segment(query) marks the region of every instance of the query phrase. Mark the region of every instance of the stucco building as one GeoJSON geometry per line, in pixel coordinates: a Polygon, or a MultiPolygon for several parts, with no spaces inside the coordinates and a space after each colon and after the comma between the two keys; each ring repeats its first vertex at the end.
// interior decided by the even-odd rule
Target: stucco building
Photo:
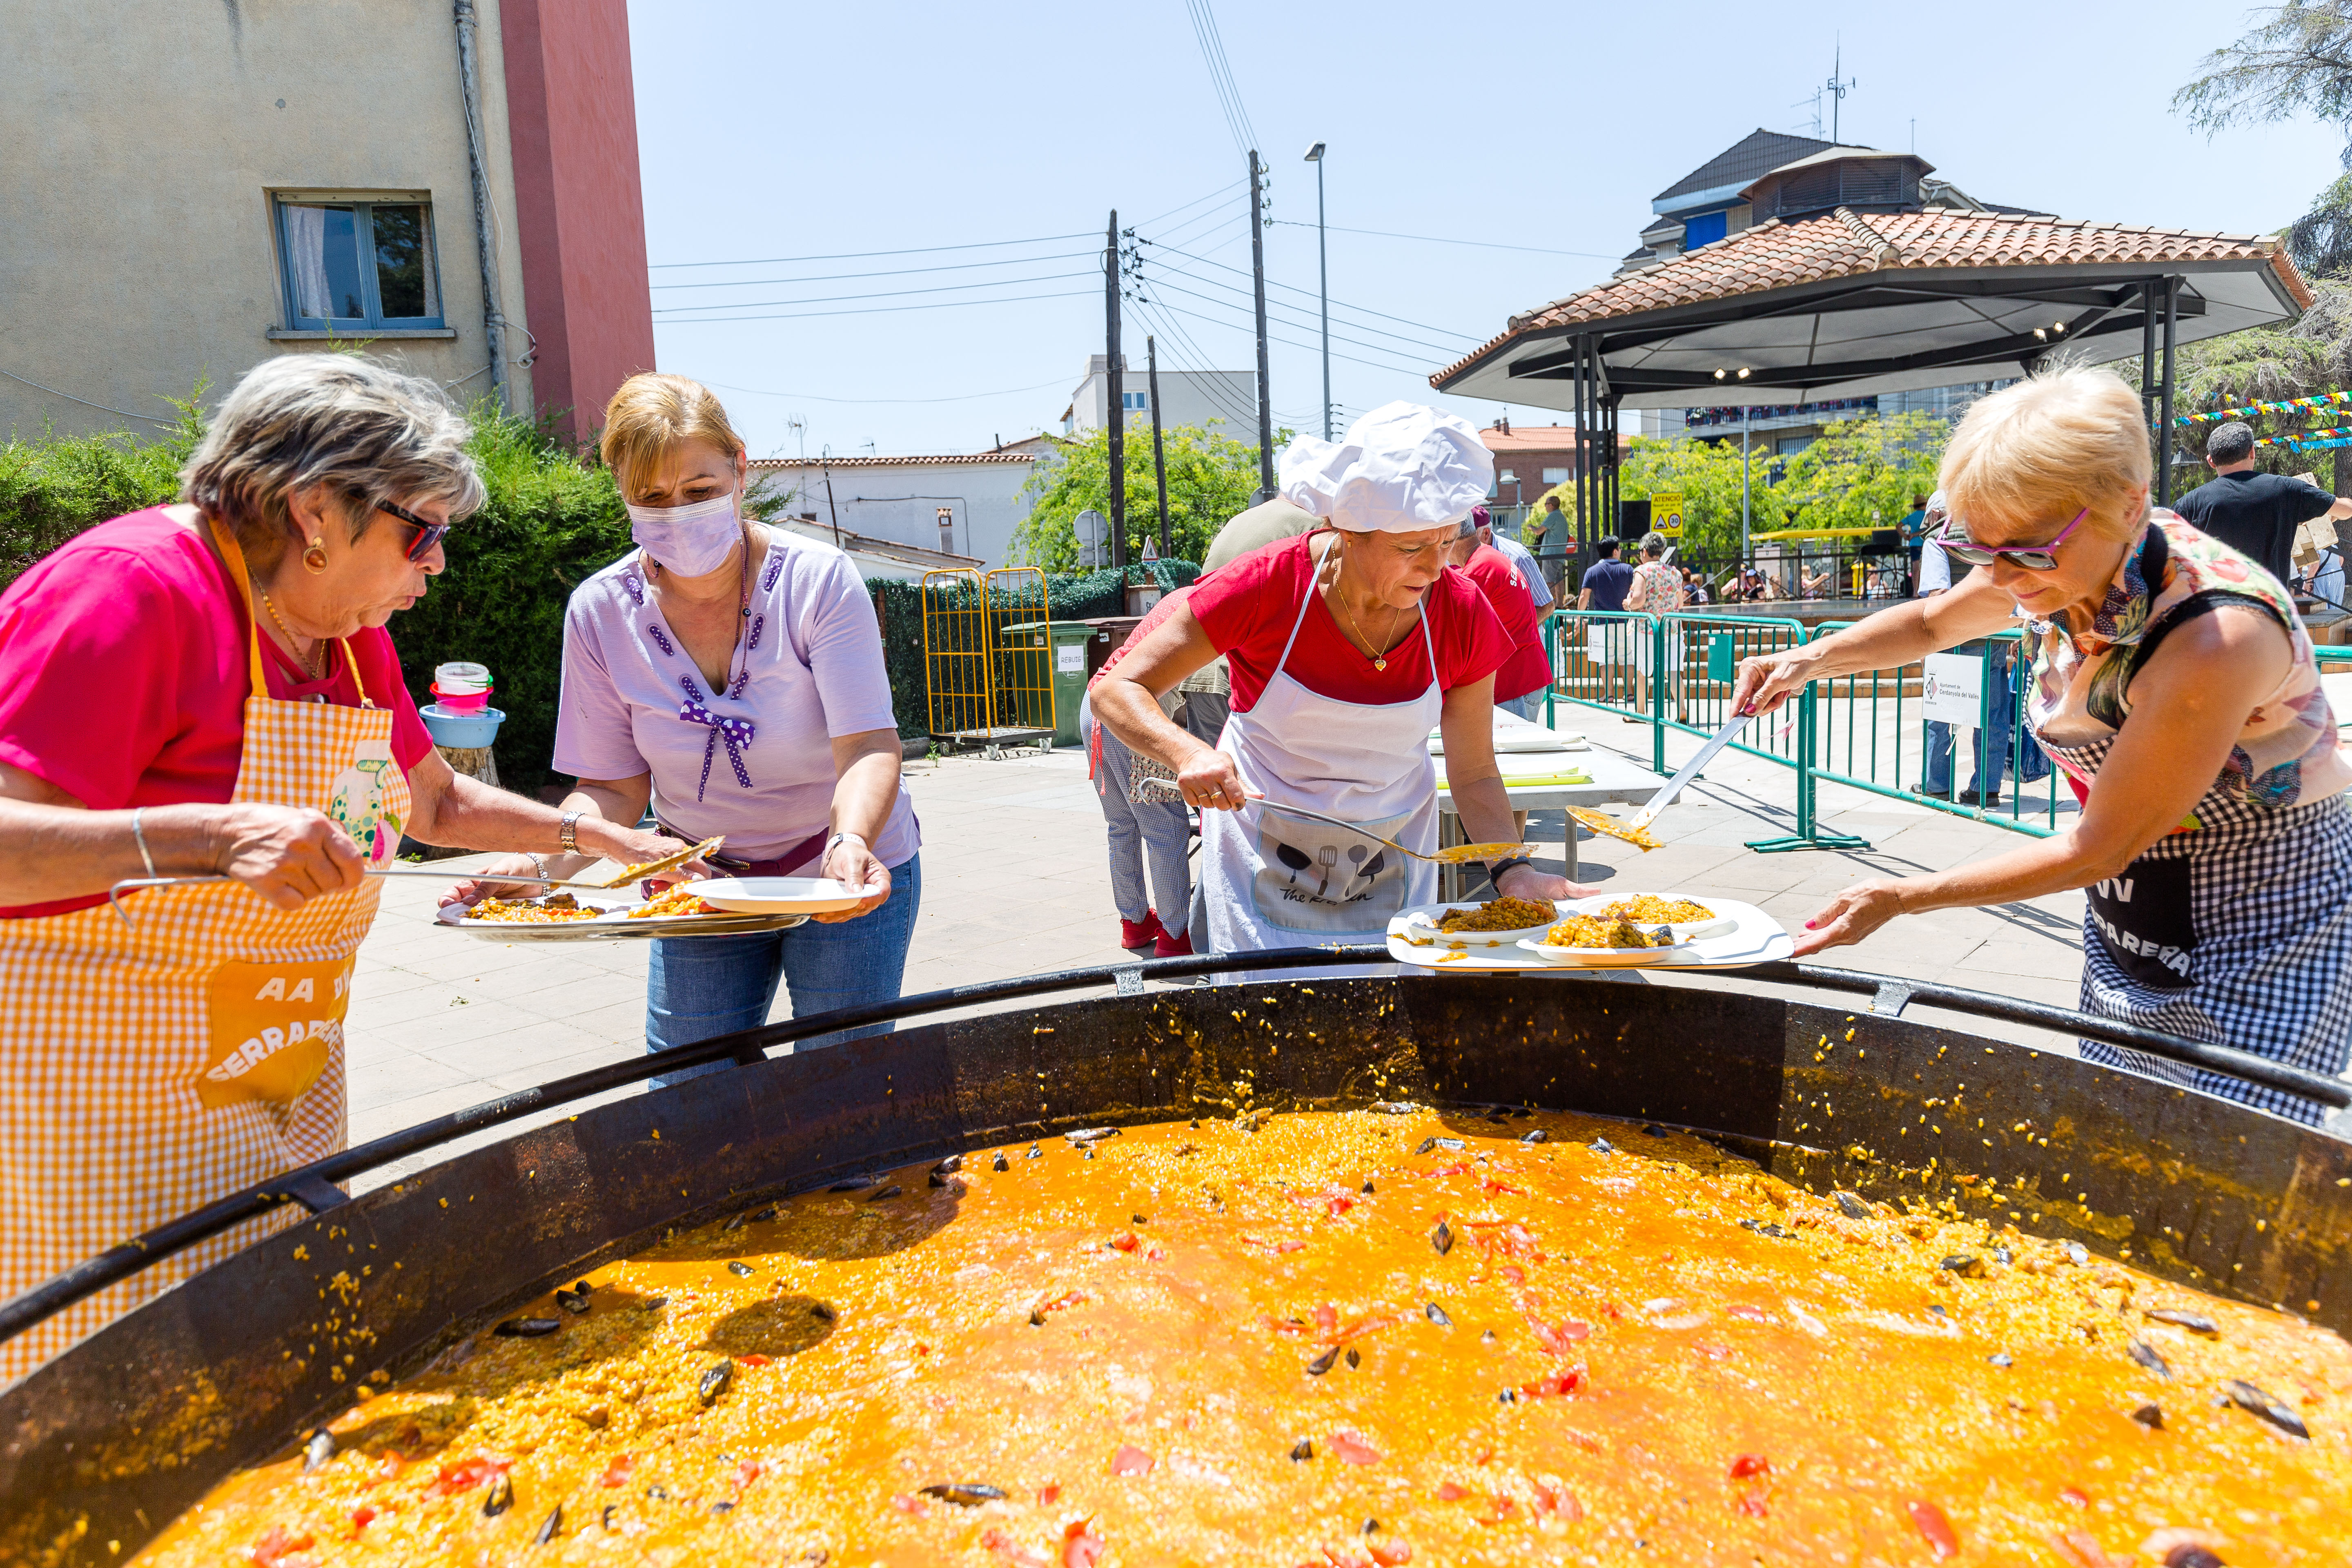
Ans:
{"type": "MultiPolygon", "coordinates": [[[[1123,353],[1121,381],[1122,404],[1128,426],[1148,426],[1162,416],[1167,427],[1210,426],[1223,436],[1255,447],[1257,426],[1255,372],[1187,372],[1160,368],[1158,376],[1163,409],[1151,407],[1147,368],[1123,353]]],[[[1062,416],[1063,434],[1078,438],[1108,424],[1109,402],[1108,356],[1093,355],[1062,416]]]]}
{"type": "Polygon", "coordinates": [[[467,399],[497,390],[515,411],[568,416],[584,435],[621,378],[655,364],[625,0],[307,0],[299,5],[125,0],[106,6],[26,0],[12,30],[0,110],[0,429],[86,431],[165,421],[201,378],[219,390],[265,356],[359,343],[467,399]]]}
{"type": "Polygon", "coordinates": [[[752,479],[790,492],[786,515],[812,526],[798,529],[813,537],[830,538],[837,526],[844,549],[863,541],[890,542],[963,563],[975,560],[990,568],[1006,565],[1014,531],[1028,513],[1030,499],[1024,489],[1042,454],[1024,442],[979,453],[835,458],[754,458],[750,465],[752,479]]]}

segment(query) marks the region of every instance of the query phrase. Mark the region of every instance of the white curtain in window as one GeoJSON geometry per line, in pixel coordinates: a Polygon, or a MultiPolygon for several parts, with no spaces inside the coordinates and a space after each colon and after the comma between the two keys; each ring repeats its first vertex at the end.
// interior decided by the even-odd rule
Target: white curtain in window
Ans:
{"type": "Polygon", "coordinates": [[[296,313],[301,317],[317,320],[332,319],[333,310],[324,253],[326,212],[323,207],[289,205],[281,207],[296,313]]]}

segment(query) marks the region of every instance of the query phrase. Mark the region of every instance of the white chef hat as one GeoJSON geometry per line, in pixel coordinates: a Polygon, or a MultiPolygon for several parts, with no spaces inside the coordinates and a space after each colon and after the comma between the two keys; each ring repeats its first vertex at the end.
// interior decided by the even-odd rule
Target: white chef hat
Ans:
{"type": "Polygon", "coordinates": [[[1302,436],[1284,450],[1279,460],[1279,489],[1284,500],[1349,531],[1417,531],[1462,520],[1492,491],[1494,458],[1469,422],[1435,409],[1398,400],[1358,418],[1339,444],[1302,436]]]}

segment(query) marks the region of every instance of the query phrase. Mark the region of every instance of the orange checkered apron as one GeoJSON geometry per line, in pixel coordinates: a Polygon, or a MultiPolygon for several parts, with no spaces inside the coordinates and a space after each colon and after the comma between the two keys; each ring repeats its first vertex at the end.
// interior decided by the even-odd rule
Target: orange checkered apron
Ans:
{"type": "MultiPolygon", "coordinates": [[[[11,1299],[114,1245],[223,1196],[343,1148],[348,1135],[342,1027],[356,952],[377,910],[378,884],[373,879],[282,912],[236,882],[148,889],[123,897],[130,921],[105,904],[46,918],[0,921],[0,1057],[8,1087],[0,1099],[0,1300],[11,1299]]],[[[251,681],[234,802],[313,807],[339,821],[377,866],[391,862],[411,801],[390,750],[393,713],[362,699],[362,708],[269,699],[241,551],[217,526],[213,534],[246,601],[251,681]]],[[[290,1209],[251,1220],[80,1302],[0,1346],[0,1386],[14,1381],[134,1306],[298,1217],[290,1209]]]]}

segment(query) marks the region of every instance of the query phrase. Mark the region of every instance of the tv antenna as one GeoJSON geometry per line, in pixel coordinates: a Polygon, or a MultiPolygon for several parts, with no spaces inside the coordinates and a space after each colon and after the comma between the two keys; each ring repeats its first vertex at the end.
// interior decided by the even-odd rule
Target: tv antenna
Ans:
{"type": "MultiPolygon", "coordinates": [[[[1842,37],[1835,47],[1832,74],[1820,89],[1830,97],[1832,105],[1832,142],[1843,144],[1839,131],[1839,113],[1843,97],[1856,86],[1855,79],[1841,79],[1842,65],[1842,37]]],[[[1816,109],[1815,122],[1818,134],[1818,109],[1816,109]]]]}

